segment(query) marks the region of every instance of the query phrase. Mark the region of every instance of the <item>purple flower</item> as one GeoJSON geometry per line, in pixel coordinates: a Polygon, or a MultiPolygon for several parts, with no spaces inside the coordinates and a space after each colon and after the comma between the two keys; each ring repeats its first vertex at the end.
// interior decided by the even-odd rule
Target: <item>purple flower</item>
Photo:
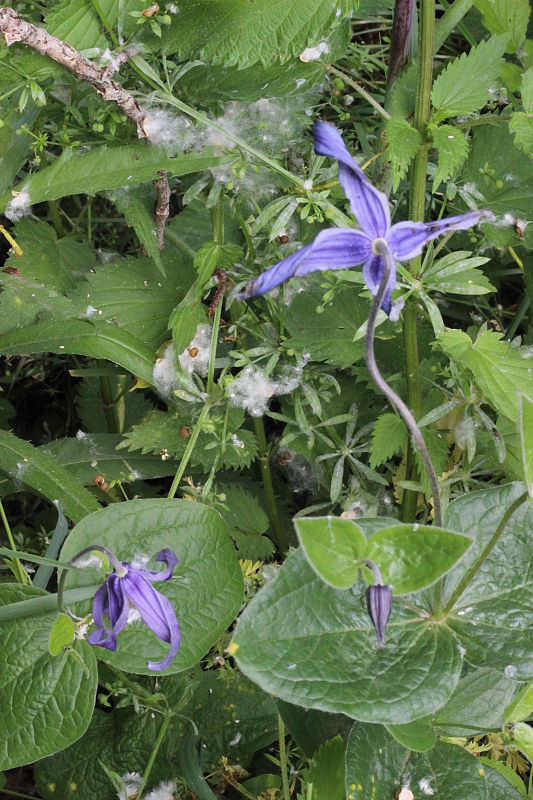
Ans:
{"type": "Polygon", "coordinates": [[[367,610],[376,632],[378,640],[378,647],[384,647],[384,637],[385,631],[392,608],[392,591],[389,585],[376,584],[368,587],[366,591],[366,598],[367,610]]]}
{"type": "MultiPolygon", "coordinates": [[[[362,230],[330,228],[320,232],[313,243],[294,253],[249,283],[241,297],[247,298],[264,294],[290,278],[303,276],[314,271],[346,268],[363,264],[363,277],[372,294],[376,296],[383,272],[383,258],[376,254],[373,242],[377,239],[386,239],[393,259],[404,261],[419,255],[426,244],[442,234],[472,227],[483,217],[493,218],[491,211],[479,210],[429,223],[406,221],[391,226],[389,205],[386,196],[373,186],[349,153],[338,130],[331,124],[318,120],[314,126],[315,152],[338,160],[339,181],[362,230]]],[[[391,297],[396,278],[394,269],[391,274],[382,304],[383,310],[389,315],[391,308],[391,297]]]]}
{"type": "Polygon", "coordinates": [[[158,671],[167,668],[178,651],[180,640],[180,631],[175,611],[169,600],[153,588],[152,583],[170,579],[174,568],[178,562],[176,555],[166,547],[155,556],[155,561],[166,563],[166,568],[159,572],[153,571],[138,567],[126,562],[116,562],[113,573],[108,576],[105,582],[96,592],[93,603],[93,618],[97,629],[88,636],[89,643],[115,651],[116,647],[116,637],[126,626],[131,606],[138,611],[143,621],[161,640],[170,643],[170,651],[168,656],[160,662],[148,662],[147,666],[151,670],[158,671]],[[107,626],[104,617],[109,622],[107,626]]]}

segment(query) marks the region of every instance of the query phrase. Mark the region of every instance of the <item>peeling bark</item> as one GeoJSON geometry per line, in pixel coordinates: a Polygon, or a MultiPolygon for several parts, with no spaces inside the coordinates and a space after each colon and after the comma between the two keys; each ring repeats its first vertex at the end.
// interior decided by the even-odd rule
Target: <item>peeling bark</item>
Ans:
{"type": "Polygon", "coordinates": [[[159,178],[154,181],[154,185],[157,191],[157,199],[155,207],[155,227],[159,248],[161,251],[164,247],[164,231],[167,218],[168,219],[170,208],[170,196],[171,194],[168,179],[168,172],[164,170],[159,172],[159,178]]]}

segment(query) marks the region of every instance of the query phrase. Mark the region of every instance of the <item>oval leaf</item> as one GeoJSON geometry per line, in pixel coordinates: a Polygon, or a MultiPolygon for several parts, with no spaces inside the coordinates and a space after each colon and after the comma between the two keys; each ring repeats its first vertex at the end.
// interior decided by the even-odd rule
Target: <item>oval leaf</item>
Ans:
{"type": "Polygon", "coordinates": [[[330,517],[298,518],[293,521],[304,552],[311,566],[322,579],[331,586],[338,589],[347,589],[356,582],[359,568],[358,562],[366,546],[365,537],[360,527],[350,520],[329,516],[330,517]]]}
{"type": "Polygon", "coordinates": [[[72,644],[75,632],[73,619],[68,614],[60,613],[57,617],[50,633],[48,649],[51,656],[58,656],[64,649],[72,644]]]}

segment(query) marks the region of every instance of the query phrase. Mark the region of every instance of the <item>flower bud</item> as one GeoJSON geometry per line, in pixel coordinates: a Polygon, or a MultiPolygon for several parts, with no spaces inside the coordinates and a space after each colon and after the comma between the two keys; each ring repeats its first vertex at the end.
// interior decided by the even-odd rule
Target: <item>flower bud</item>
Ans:
{"type": "Polygon", "coordinates": [[[390,616],[392,608],[392,590],[390,586],[386,585],[377,584],[368,587],[366,594],[366,602],[368,613],[376,631],[379,647],[384,647],[384,635],[388,620],[390,616]]]}

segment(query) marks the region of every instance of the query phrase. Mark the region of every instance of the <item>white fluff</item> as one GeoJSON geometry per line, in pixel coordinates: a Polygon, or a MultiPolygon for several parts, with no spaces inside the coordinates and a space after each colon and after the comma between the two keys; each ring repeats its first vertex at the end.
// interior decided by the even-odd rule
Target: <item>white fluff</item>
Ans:
{"type": "Polygon", "coordinates": [[[313,61],[319,60],[322,55],[329,52],[329,47],[328,43],[323,39],[319,44],[314,47],[307,48],[301,53],[299,57],[301,62],[307,63],[313,61]]]}
{"type": "Polygon", "coordinates": [[[279,377],[275,379],[266,376],[260,368],[250,365],[229,385],[228,395],[233,406],[242,408],[252,416],[261,416],[266,412],[270,399],[275,395],[285,395],[291,393],[300,385],[305,364],[309,361],[310,357],[307,353],[295,367],[288,366],[283,369],[279,377]]]}
{"type": "Polygon", "coordinates": [[[15,195],[14,195],[7,205],[4,212],[5,215],[10,221],[15,222],[19,221],[23,216],[27,216],[31,210],[30,196],[28,191],[23,189],[15,195]]]}
{"type": "Polygon", "coordinates": [[[182,369],[190,374],[196,372],[203,377],[207,377],[208,371],[211,337],[211,326],[207,324],[198,325],[198,326],[194,337],[189,346],[179,355],[178,360],[182,369]]]}
{"type": "Polygon", "coordinates": [[[158,787],[154,789],[145,796],[145,800],[174,800],[177,786],[174,781],[167,781],[161,783],[158,787]]]}
{"type": "Polygon", "coordinates": [[[172,394],[176,383],[176,374],[174,349],[171,343],[167,347],[162,358],[157,360],[154,366],[153,375],[153,381],[155,387],[163,397],[167,397],[172,394]]]}

